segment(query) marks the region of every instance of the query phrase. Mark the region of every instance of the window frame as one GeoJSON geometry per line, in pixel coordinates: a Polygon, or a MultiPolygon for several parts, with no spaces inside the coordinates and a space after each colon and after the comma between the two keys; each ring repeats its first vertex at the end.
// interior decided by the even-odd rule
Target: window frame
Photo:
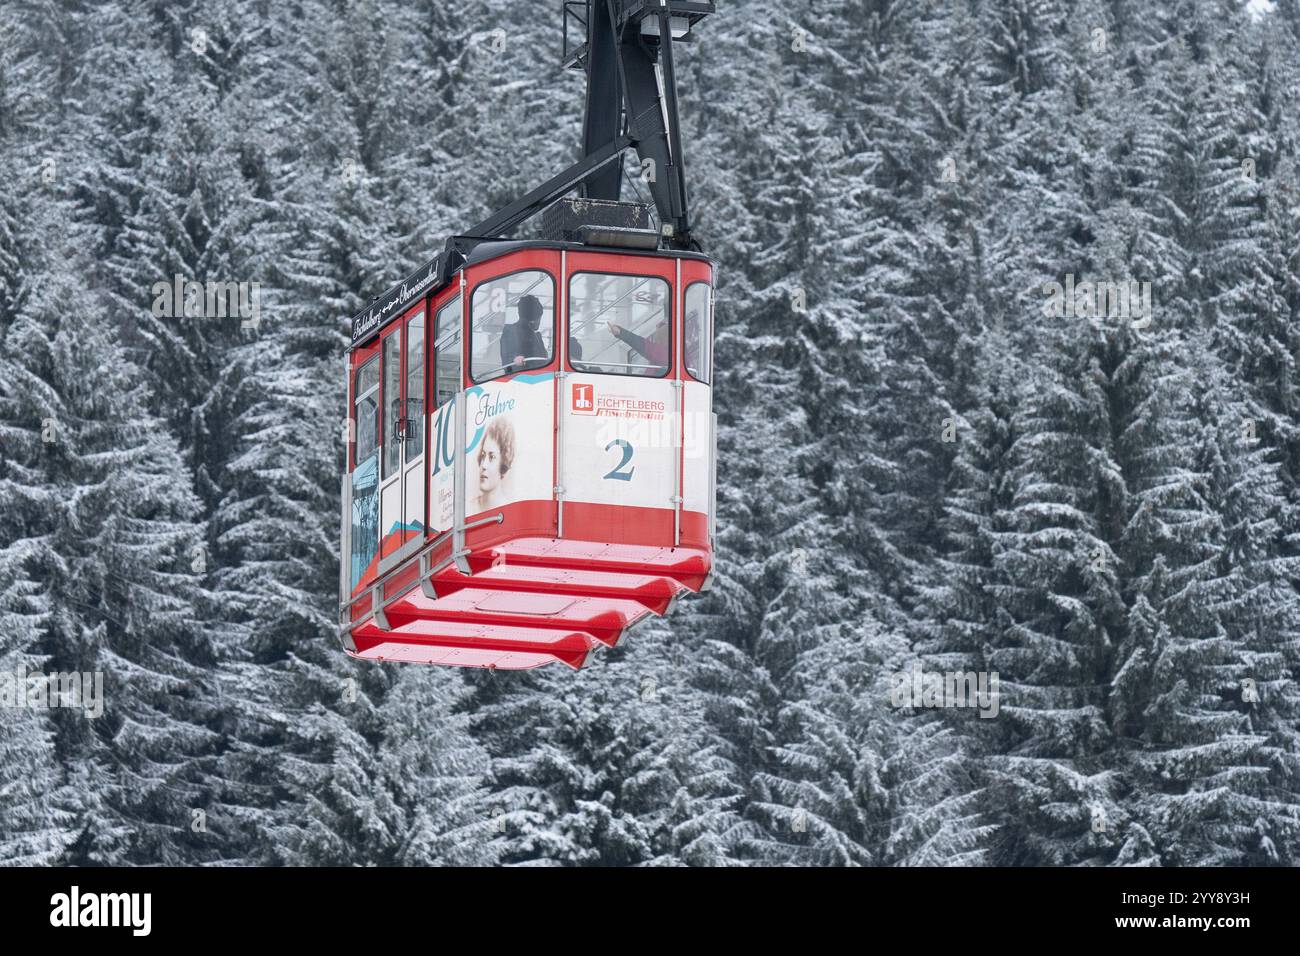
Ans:
{"type": "MultiPolygon", "coordinates": [[[[403,372],[404,348],[402,324],[395,323],[394,330],[380,339],[381,379],[381,391],[382,397],[380,439],[380,480],[384,481],[401,472],[404,450],[404,441],[397,441],[397,426],[403,414],[398,414],[392,422],[393,434],[389,435],[389,413],[394,400],[401,401],[401,391],[403,384],[403,372]],[[389,342],[396,342],[394,353],[397,359],[397,370],[395,378],[398,393],[395,397],[388,394],[388,346],[389,342]],[[389,442],[390,437],[397,454],[396,462],[390,467],[389,460],[391,453],[389,442]]],[[[404,413],[406,408],[402,407],[399,412],[404,413]]]]}
{"type": "MultiPolygon", "coordinates": [[[[554,273],[548,268],[536,265],[529,265],[512,271],[484,278],[473,286],[468,295],[468,334],[464,336],[466,340],[468,361],[468,380],[474,384],[482,384],[510,375],[539,371],[554,363],[556,354],[557,298],[556,279],[554,273]],[[474,364],[476,325],[474,307],[474,300],[479,290],[485,286],[524,273],[542,273],[551,282],[552,314],[552,340],[547,361],[542,365],[513,372],[508,371],[509,366],[498,368],[490,375],[480,378],[475,375],[474,364]]],[[[465,377],[465,369],[463,364],[461,376],[465,377]]]]}
{"type": "Polygon", "coordinates": [[[407,464],[424,453],[428,412],[427,408],[428,378],[429,309],[423,308],[402,320],[403,379],[402,383],[403,399],[402,411],[406,424],[406,435],[403,442],[403,458],[401,467],[405,468],[407,464]],[[411,327],[419,323],[421,340],[416,369],[412,369],[411,340],[411,327]],[[412,372],[419,372],[419,396],[412,396],[412,372]],[[418,414],[412,414],[415,402],[418,402],[418,414]],[[418,430],[418,437],[412,435],[412,430],[418,430]]]}
{"type": "Polygon", "coordinates": [[[445,404],[437,401],[439,395],[440,377],[438,360],[442,351],[440,346],[443,341],[453,341],[459,353],[457,364],[458,373],[452,391],[453,397],[463,390],[464,366],[464,319],[463,300],[459,290],[455,295],[434,310],[434,327],[435,337],[431,340],[432,348],[430,352],[432,373],[431,378],[431,394],[436,404],[431,412],[445,404]],[[452,323],[449,331],[439,337],[437,332],[438,322],[443,312],[453,306],[459,306],[456,322],[452,323]]]}
{"type": "MultiPolygon", "coordinates": [[[[669,331],[668,353],[662,374],[654,375],[631,371],[630,368],[651,369],[658,366],[636,366],[613,372],[602,370],[579,369],[574,365],[570,351],[566,347],[566,363],[569,370],[579,374],[594,374],[615,375],[632,378],[657,379],[669,378],[675,367],[675,341],[673,314],[674,307],[673,280],[659,274],[632,273],[583,269],[570,273],[566,290],[565,342],[567,346],[568,337],[572,337],[571,322],[573,307],[573,281],[580,276],[590,275],[647,280],[656,280],[663,283],[667,289],[666,319],[669,331]]],[[[579,360],[582,365],[593,365],[597,363],[579,360]]]]}
{"type": "Polygon", "coordinates": [[[382,382],[382,371],[378,366],[382,363],[378,352],[360,363],[354,372],[352,410],[353,433],[352,440],[352,466],[354,470],[359,467],[363,459],[359,454],[359,443],[361,428],[358,407],[359,403],[373,393],[376,397],[375,406],[375,444],[372,454],[379,452],[381,448],[380,433],[382,426],[382,407],[379,396],[382,382]],[[376,375],[375,384],[363,392],[360,388],[362,374],[372,365],[376,365],[376,375]]]}
{"type": "Polygon", "coordinates": [[[696,279],[688,283],[682,293],[682,331],[683,343],[682,366],[691,379],[711,388],[713,368],[713,289],[711,281],[704,279],[696,279]],[[702,379],[690,369],[686,352],[686,323],[689,312],[687,308],[687,297],[695,286],[704,286],[707,291],[706,305],[708,330],[707,341],[708,341],[706,378],[702,379]]]}

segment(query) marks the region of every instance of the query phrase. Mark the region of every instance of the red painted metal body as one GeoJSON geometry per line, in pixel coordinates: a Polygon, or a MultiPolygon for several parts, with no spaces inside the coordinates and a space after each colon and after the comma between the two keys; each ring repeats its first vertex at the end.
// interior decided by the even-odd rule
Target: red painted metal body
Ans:
{"type": "MultiPolygon", "coordinates": [[[[341,629],[347,653],[363,659],[519,669],[560,661],[576,669],[651,615],[665,615],[680,596],[707,588],[712,569],[714,454],[708,368],[687,357],[684,303],[687,287],[713,283],[713,264],[703,256],[675,252],[639,253],[551,243],[502,243],[467,262],[446,286],[432,289],[348,352],[349,406],[352,425],[345,496],[341,629]],[[505,352],[508,320],[533,296],[550,312],[550,355],[519,372],[483,370],[505,352]],[[662,307],[670,359],[666,366],[619,372],[623,342],[606,330],[610,315],[657,315],[662,307]],[[590,361],[600,348],[603,365],[574,363],[584,340],[590,361]]],[[[693,308],[691,356],[699,356],[700,321],[711,342],[711,293],[706,320],[693,308]]]]}

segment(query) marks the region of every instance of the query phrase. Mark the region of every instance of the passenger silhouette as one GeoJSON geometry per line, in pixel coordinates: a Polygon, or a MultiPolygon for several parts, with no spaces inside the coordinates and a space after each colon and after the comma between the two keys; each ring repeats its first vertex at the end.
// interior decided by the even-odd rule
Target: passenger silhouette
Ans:
{"type": "Polygon", "coordinates": [[[500,341],[500,352],[502,365],[507,373],[522,370],[530,359],[545,362],[548,350],[538,330],[544,309],[539,300],[533,295],[520,296],[516,306],[518,317],[517,323],[504,327],[500,341]]]}
{"type": "Polygon", "coordinates": [[[630,331],[612,322],[608,323],[609,330],[614,337],[623,342],[655,366],[662,368],[667,367],[669,354],[668,341],[668,326],[666,321],[661,321],[651,336],[644,337],[630,331]]]}

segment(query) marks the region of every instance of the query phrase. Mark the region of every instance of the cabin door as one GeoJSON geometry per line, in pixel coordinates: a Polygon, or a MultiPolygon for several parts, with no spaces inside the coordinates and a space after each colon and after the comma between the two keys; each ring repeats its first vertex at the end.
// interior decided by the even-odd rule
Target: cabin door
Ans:
{"type": "Polygon", "coordinates": [[[380,571],[384,571],[418,550],[425,533],[425,478],[424,473],[426,388],[426,314],[421,308],[396,324],[381,339],[384,414],[381,459],[381,523],[384,533],[380,571]]]}
{"type": "Polygon", "coordinates": [[[454,460],[455,440],[453,424],[456,397],[462,389],[462,326],[461,299],[459,295],[438,308],[434,344],[433,396],[434,412],[430,419],[433,424],[429,514],[431,532],[436,535],[451,529],[454,515],[454,460]]]}

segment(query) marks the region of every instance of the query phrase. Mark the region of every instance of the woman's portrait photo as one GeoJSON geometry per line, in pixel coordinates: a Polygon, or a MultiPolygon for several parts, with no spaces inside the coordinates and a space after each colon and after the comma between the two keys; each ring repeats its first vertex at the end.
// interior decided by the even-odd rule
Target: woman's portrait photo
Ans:
{"type": "Polygon", "coordinates": [[[496,417],[487,425],[476,458],[478,473],[478,495],[468,502],[467,514],[475,514],[506,503],[508,496],[503,485],[514,461],[515,447],[515,435],[513,426],[506,417],[496,417]]]}

